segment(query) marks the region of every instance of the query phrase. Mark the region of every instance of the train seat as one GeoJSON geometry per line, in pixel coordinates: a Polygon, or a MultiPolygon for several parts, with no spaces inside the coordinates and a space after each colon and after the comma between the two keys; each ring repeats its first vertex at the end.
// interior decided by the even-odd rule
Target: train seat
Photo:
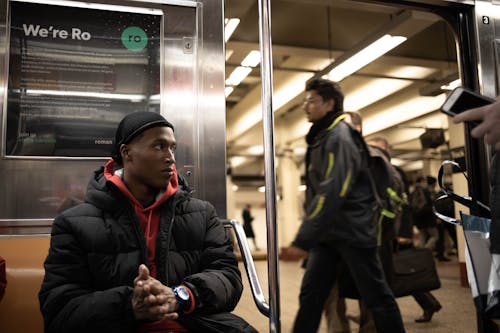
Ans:
{"type": "Polygon", "coordinates": [[[43,263],[47,255],[50,241],[48,234],[43,236],[9,236],[4,238],[0,238],[0,254],[6,260],[7,285],[3,299],[0,302],[0,332],[10,333],[43,332],[43,320],[39,308],[38,294],[44,274],[43,263]]]}

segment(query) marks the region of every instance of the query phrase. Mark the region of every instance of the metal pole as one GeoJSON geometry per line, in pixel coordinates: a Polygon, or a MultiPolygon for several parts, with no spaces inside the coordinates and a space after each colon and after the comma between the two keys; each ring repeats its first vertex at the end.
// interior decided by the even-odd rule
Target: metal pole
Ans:
{"type": "Polygon", "coordinates": [[[267,226],[268,271],[270,314],[269,318],[270,326],[270,332],[281,332],[279,297],[278,252],[277,247],[276,206],[276,183],[274,159],[275,155],[273,130],[274,126],[274,119],[272,103],[272,82],[273,84],[272,71],[271,14],[270,0],[259,0],[259,41],[261,57],[262,105],[265,176],[266,221],[267,226]]]}

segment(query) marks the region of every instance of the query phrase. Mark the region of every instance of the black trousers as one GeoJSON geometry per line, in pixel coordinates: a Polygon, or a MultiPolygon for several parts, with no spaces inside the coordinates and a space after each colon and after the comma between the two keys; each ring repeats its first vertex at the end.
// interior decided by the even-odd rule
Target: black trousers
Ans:
{"type": "Polygon", "coordinates": [[[373,315],[377,332],[389,333],[401,333],[405,332],[398,306],[391,291],[387,285],[377,252],[377,248],[357,248],[344,244],[337,243],[331,246],[320,246],[311,250],[308,257],[306,270],[303,279],[299,299],[299,309],[295,320],[293,333],[315,333],[318,329],[325,301],[336,280],[337,272],[337,263],[342,260],[348,267],[364,302],[373,315]]]}

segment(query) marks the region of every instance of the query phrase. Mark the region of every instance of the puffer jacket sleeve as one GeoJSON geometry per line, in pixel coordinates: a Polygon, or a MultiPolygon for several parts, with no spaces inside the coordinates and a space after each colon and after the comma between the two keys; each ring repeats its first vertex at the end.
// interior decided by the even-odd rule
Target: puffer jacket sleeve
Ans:
{"type": "MultiPolygon", "coordinates": [[[[97,291],[89,283],[93,280],[89,272],[86,253],[73,231],[76,227],[68,223],[67,216],[61,215],[55,219],[52,229],[50,250],[44,264],[45,270],[45,276],[39,294],[40,307],[44,318],[45,333],[56,332],[60,333],[69,332],[73,333],[80,332],[135,332],[136,325],[131,305],[131,301],[133,289],[129,286],[120,286],[105,290],[97,291]]],[[[88,215],[89,219],[96,218],[88,215]]]]}
{"type": "Polygon", "coordinates": [[[238,263],[233,251],[232,243],[227,234],[224,227],[216,214],[213,206],[209,203],[205,202],[206,235],[202,252],[200,258],[200,271],[185,278],[183,283],[190,287],[195,293],[197,305],[197,311],[205,313],[227,312],[233,310],[239,301],[243,289],[240,271],[238,268],[238,263]]]}
{"type": "Polygon", "coordinates": [[[345,199],[348,194],[360,168],[360,161],[359,152],[352,140],[347,125],[341,123],[328,133],[328,136],[324,144],[324,155],[322,161],[315,161],[320,167],[322,175],[322,179],[318,191],[306,209],[306,216],[292,244],[305,250],[309,250],[322,240],[322,235],[325,235],[332,226],[333,221],[332,217],[339,212],[345,199]]]}

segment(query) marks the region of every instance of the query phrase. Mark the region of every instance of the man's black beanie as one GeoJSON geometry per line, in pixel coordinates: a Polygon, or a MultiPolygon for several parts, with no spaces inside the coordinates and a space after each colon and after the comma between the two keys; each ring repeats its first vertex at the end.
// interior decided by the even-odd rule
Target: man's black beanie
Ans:
{"type": "Polygon", "coordinates": [[[122,160],[120,152],[120,147],[122,144],[126,144],[130,142],[136,137],[146,130],[155,127],[170,127],[173,131],[174,129],[173,125],[169,122],[160,114],[153,112],[138,111],[129,114],[124,117],[119,124],[115,136],[115,141],[113,149],[112,156],[115,162],[122,164],[122,160]]]}

